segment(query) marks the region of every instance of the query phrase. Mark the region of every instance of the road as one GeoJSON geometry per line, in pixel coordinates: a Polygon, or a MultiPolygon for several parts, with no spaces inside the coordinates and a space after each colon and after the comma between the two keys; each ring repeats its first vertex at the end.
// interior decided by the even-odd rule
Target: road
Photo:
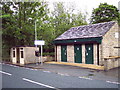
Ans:
{"type": "Polygon", "coordinates": [[[84,77],[77,77],[63,74],[59,73],[58,74],[48,71],[34,69],[22,67],[6,64],[0,64],[2,66],[2,70],[1,68],[0,72],[2,75],[2,88],[47,88],[56,89],[60,88],[58,89],[65,88],[118,88],[119,83],[109,82],[108,82],[101,80],[95,80],[90,78],[84,77]]]}

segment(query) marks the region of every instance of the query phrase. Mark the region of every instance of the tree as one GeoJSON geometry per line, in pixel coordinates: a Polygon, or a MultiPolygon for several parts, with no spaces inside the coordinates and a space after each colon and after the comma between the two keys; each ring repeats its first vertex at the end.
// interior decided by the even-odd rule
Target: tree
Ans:
{"type": "MultiPolygon", "coordinates": [[[[41,23],[45,19],[47,14],[45,9],[46,5],[44,2],[1,2],[0,5],[2,9],[2,14],[0,19],[2,19],[2,37],[3,43],[2,45],[4,49],[3,51],[8,52],[9,52],[11,47],[16,46],[24,46],[28,45],[26,46],[34,45],[34,30],[35,24],[34,24],[37,19],[40,21],[36,23],[41,23]],[[29,20],[29,18],[32,18],[32,20],[29,20]],[[6,49],[7,51],[4,50],[6,49]],[[9,18],[8,16],[9,14],[9,18]]],[[[39,28],[40,27],[37,27],[37,31],[39,28]]]]}
{"type": "Polygon", "coordinates": [[[115,6],[111,5],[109,5],[106,3],[101,3],[98,8],[94,9],[93,10],[91,18],[91,23],[95,23],[106,22],[114,20],[118,20],[119,16],[119,14],[118,10],[115,6]]]}
{"type": "Polygon", "coordinates": [[[78,14],[74,14],[72,11],[74,10],[69,8],[70,9],[67,9],[65,8],[64,3],[58,2],[60,3],[55,3],[54,6],[55,4],[54,9],[54,11],[52,13],[52,21],[51,21],[55,31],[54,32],[55,37],[57,37],[64,32],[74,26],[78,26],[87,24],[87,21],[86,23],[84,15],[80,12],[78,14]]]}

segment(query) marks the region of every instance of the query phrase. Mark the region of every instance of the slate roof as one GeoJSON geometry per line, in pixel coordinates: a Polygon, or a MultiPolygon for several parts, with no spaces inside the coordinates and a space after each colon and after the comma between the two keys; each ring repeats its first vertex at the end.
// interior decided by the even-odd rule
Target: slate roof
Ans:
{"type": "Polygon", "coordinates": [[[61,35],[57,38],[54,40],[63,40],[66,39],[64,40],[68,39],[72,39],[85,38],[100,37],[104,36],[106,33],[107,32],[111,29],[110,28],[116,23],[114,21],[110,21],[110,22],[101,23],[88,25],[81,26],[75,27],[73,27],[68,30],[61,35]]]}

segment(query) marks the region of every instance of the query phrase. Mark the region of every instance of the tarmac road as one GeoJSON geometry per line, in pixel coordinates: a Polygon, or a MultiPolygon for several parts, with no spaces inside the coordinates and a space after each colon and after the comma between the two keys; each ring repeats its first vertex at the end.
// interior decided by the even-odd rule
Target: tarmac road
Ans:
{"type": "Polygon", "coordinates": [[[83,77],[71,76],[66,74],[56,73],[58,74],[49,71],[33,69],[29,68],[21,67],[7,64],[0,64],[1,65],[2,65],[2,70],[0,70],[0,73],[2,73],[2,88],[39,88],[43,89],[44,88],[56,89],[60,88],[58,89],[67,88],[118,88],[119,83],[113,83],[102,80],[95,80],[87,77],[83,77]]]}

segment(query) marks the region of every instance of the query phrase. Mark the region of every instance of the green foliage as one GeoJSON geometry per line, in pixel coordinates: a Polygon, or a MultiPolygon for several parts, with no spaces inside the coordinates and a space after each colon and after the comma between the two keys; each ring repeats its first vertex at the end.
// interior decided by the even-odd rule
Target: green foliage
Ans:
{"type": "Polygon", "coordinates": [[[51,53],[47,52],[45,52],[44,51],[43,56],[54,56],[55,55],[54,52],[49,52],[51,53]]]}
{"type": "Polygon", "coordinates": [[[69,13],[72,12],[72,9],[68,9],[68,10],[65,8],[63,3],[60,2],[58,3],[53,4],[56,5],[54,7],[54,11],[52,12],[52,16],[51,21],[53,28],[54,26],[54,31],[53,36],[54,34],[55,38],[62,34],[63,33],[67,30],[71,28],[71,27],[83,25],[87,24],[86,20],[85,22],[85,17],[81,12],[77,13],[79,14],[69,13]]]}
{"type": "Polygon", "coordinates": [[[93,10],[91,18],[91,22],[94,23],[106,22],[114,20],[118,20],[119,16],[119,13],[116,7],[112,5],[108,5],[107,3],[101,3],[98,8],[94,9],[93,10]]]}
{"type": "Polygon", "coordinates": [[[77,14],[71,13],[69,13],[73,11],[70,9],[68,10],[65,8],[63,3],[55,3],[54,10],[52,13],[50,13],[46,2],[42,2],[10,2],[3,3],[5,2],[0,3],[0,5],[2,9],[2,15],[0,16],[2,20],[2,29],[3,33],[2,37],[3,41],[3,46],[2,46],[4,50],[8,50],[7,53],[10,52],[10,48],[14,46],[30,46],[34,45],[35,35],[35,23],[36,21],[37,39],[40,40],[45,40],[45,44],[44,49],[45,53],[48,53],[45,55],[53,55],[53,53],[50,53],[54,51],[54,47],[52,43],[53,40],[61,34],[70,28],[74,26],[78,26],[82,25],[87,24],[86,20],[85,19],[86,17],[81,12],[77,14]]]}

